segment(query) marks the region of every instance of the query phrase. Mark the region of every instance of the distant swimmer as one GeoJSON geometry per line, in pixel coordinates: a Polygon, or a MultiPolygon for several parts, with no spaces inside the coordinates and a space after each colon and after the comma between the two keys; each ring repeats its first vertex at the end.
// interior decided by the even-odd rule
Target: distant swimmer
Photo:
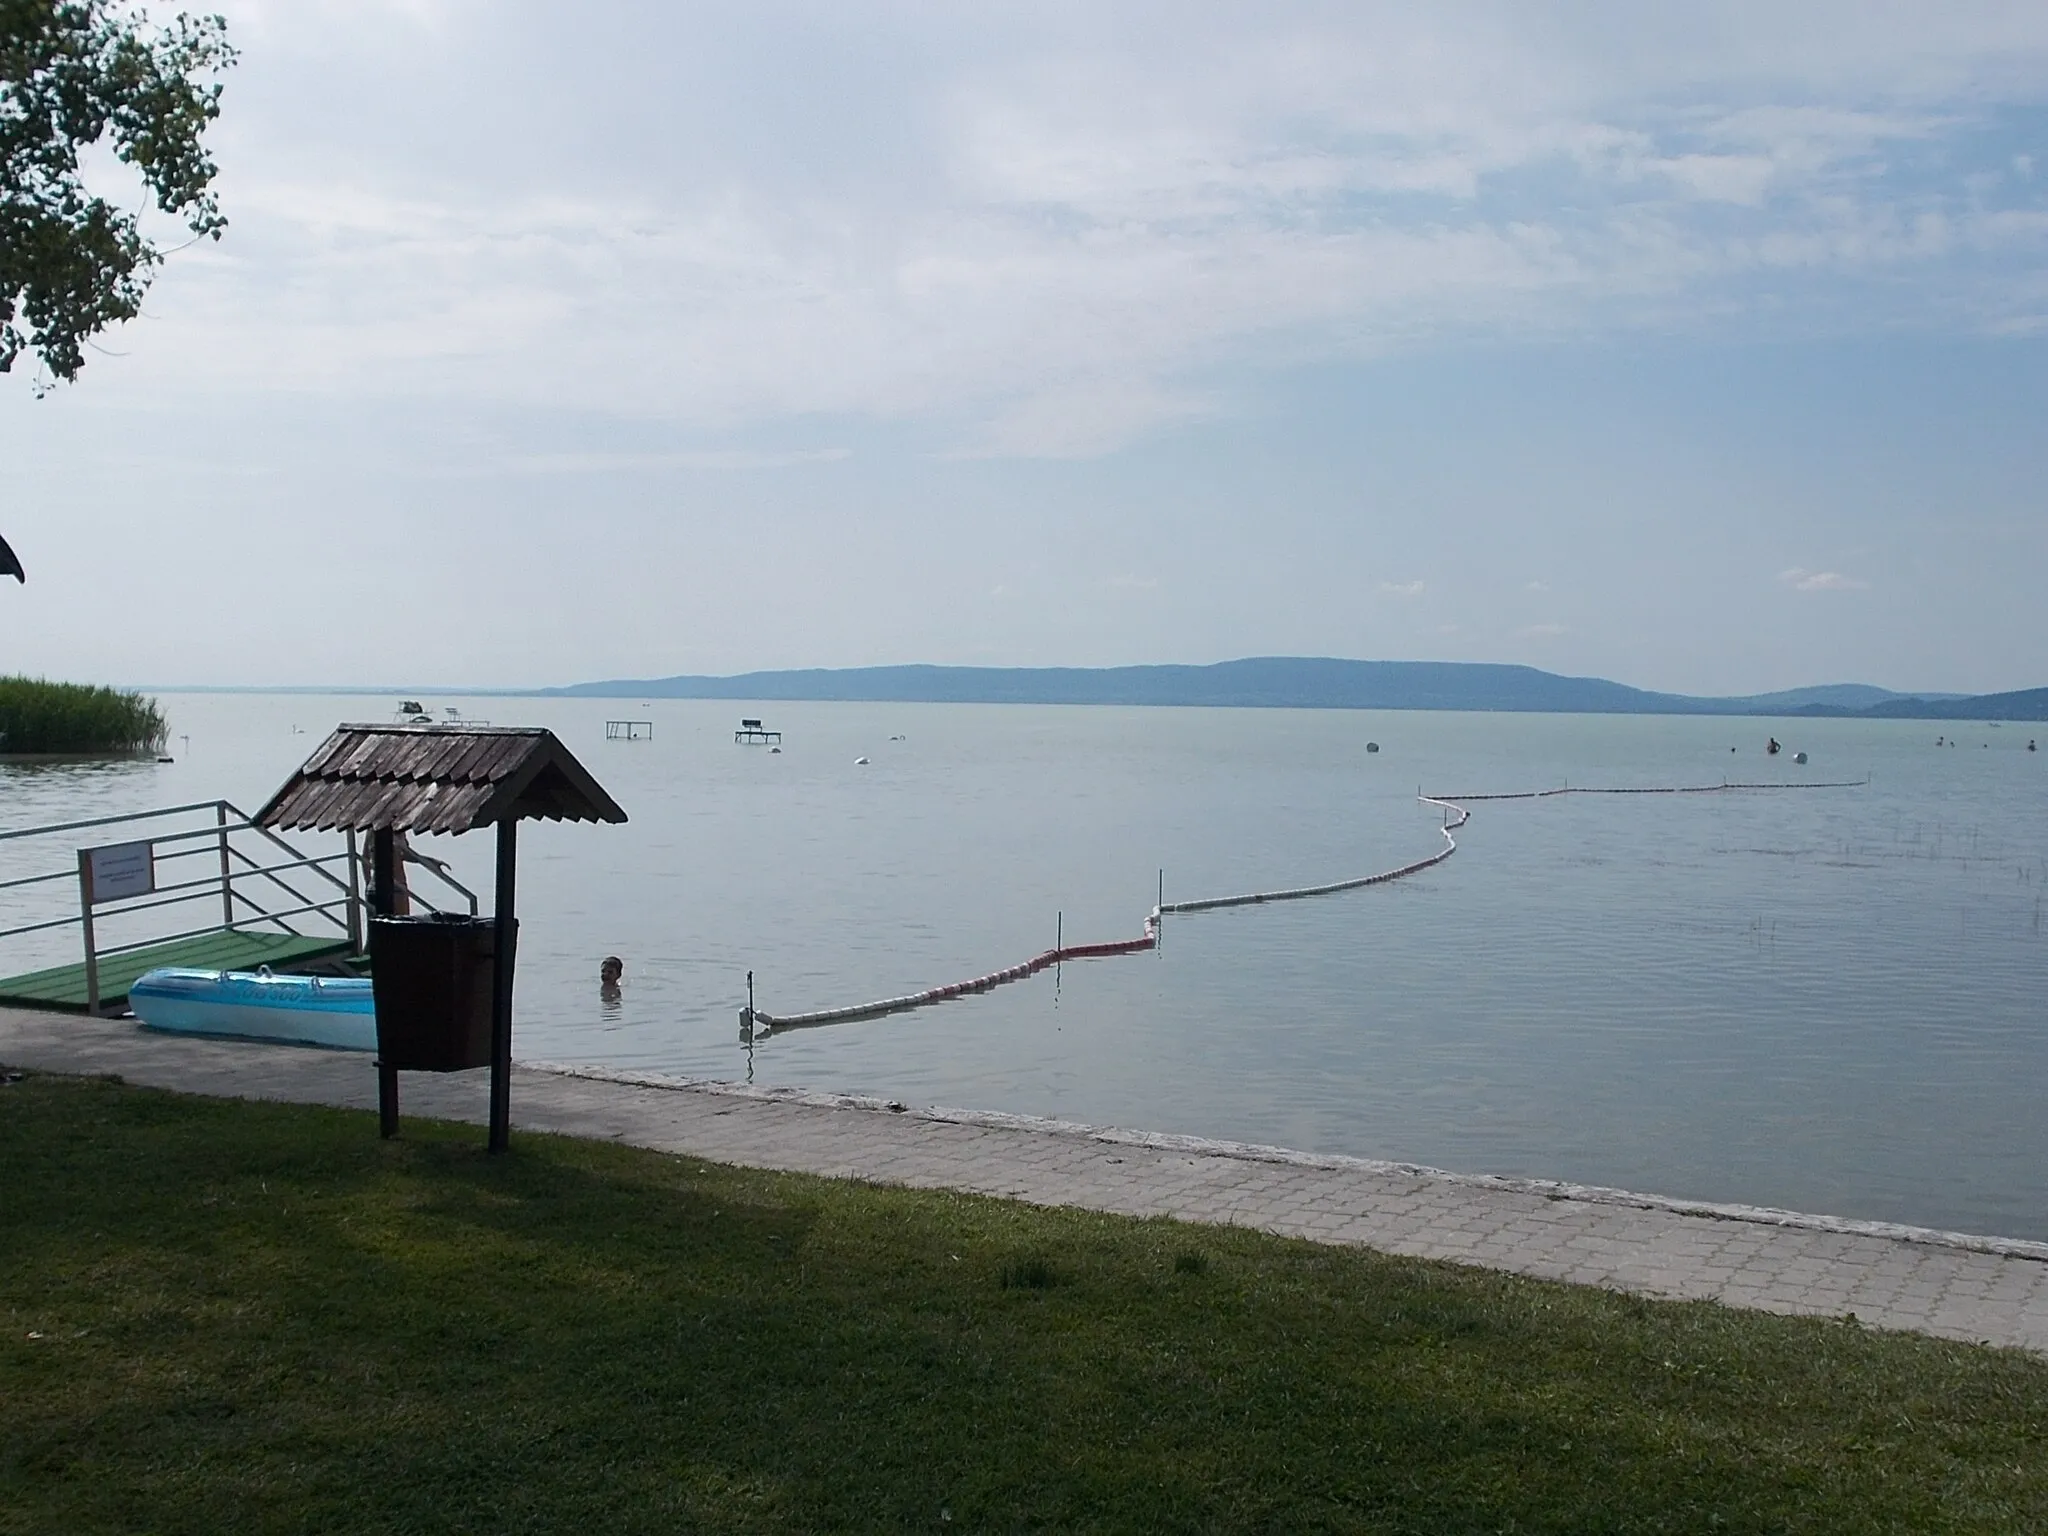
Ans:
{"type": "Polygon", "coordinates": [[[2034,739],[2030,739],[2027,746],[2027,751],[2032,752],[2036,750],[2036,743],[2034,739]]]}
{"type": "Polygon", "coordinates": [[[1780,744],[1775,737],[1770,737],[1767,743],[1767,755],[1776,755],[1780,753],[1782,749],[1780,744]]]}
{"type": "Polygon", "coordinates": [[[600,979],[600,995],[604,1001],[617,1001],[621,994],[621,984],[623,973],[623,961],[615,956],[608,956],[601,962],[600,979]]]}

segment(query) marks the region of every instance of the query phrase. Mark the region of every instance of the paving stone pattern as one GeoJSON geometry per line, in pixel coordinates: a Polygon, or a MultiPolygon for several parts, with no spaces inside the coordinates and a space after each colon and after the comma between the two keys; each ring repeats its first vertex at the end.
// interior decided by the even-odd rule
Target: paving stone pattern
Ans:
{"type": "MultiPolygon", "coordinates": [[[[1701,1299],[1789,1314],[1855,1315],[1866,1324],[2048,1352],[2048,1244],[1977,1238],[1798,1214],[1665,1201],[1609,1190],[1454,1175],[1426,1169],[984,1114],[895,1108],[852,1098],[646,1078],[587,1069],[521,1066],[512,1089],[514,1128],[604,1139],[731,1163],[915,1187],[956,1189],[1047,1204],[1228,1225],[1666,1297],[1701,1299]]],[[[130,1082],[196,1093],[375,1108],[375,1075],[366,1055],[155,1035],[128,1023],[0,1009],[0,1063],[49,1072],[118,1073],[130,1082]]],[[[486,1109],[486,1073],[404,1076],[404,1112],[481,1123],[486,1109]]]]}

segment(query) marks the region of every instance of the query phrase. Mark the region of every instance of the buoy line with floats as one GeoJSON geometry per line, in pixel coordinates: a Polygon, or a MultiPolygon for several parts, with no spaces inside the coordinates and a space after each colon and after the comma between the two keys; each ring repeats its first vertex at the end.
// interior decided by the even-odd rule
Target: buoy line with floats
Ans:
{"type": "Polygon", "coordinates": [[[739,1012],[743,1040],[776,1031],[859,1021],[922,1008],[1023,980],[1065,961],[1117,957],[1157,949],[1162,919],[1167,915],[1203,913],[1231,908],[1339,894],[1415,876],[1449,859],[1459,848],[1453,833],[1472,819],[1467,803],[1531,800],[1572,795],[1644,795],[1857,788],[1870,780],[1785,783],[1741,782],[1686,786],[1592,787],[1562,786],[1543,790],[1431,796],[1417,792],[1417,801],[1444,811],[1443,847],[1431,855],[1382,872],[1329,883],[1155,905],[1144,921],[1141,938],[1056,946],[1015,965],[972,978],[908,994],[842,1007],[776,1016],[751,1006],[752,972],[749,976],[750,1004],[739,1012]]]}

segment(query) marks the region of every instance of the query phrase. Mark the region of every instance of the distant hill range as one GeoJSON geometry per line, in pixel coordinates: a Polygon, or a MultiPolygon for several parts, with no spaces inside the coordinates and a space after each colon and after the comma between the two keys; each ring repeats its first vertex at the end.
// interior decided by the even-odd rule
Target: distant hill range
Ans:
{"type": "Polygon", "coordinates": [[[593,682],[544,691],[556,696],[722,699],[745,701],[848,701],[1430,710],[2008,720],[2048,720],[2048,688],[1987,695],[1907,695],[1860,683],[1828,685],[1739,697],[1704,697],[1652,692],[1597,678],[1569,677],[1517,665],[1267,657],[1205,665],[1163,665],[1098,668],[989,668],[922,665],[759,672],[724,677],[690,676],[593,682]]]}

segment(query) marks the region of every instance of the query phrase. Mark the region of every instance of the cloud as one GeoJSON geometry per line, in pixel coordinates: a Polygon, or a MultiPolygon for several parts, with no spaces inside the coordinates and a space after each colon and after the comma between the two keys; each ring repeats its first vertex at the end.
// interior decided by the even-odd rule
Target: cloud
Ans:
{"type": "Polygon", "coordinates": [[[1164,390],[1144,379],[1052,381],[1028,398],[1001,407],[976,435],[976,442],[945,454],[950,459],[1020,458],[1081,459],[1097,457],[1151,431],[1211,415],[1213,404],[1197,395],[1164,390]]]}
{"type": "Polygon", "coordinates": [[[1554,638],[1570,633],[1568,626],[1558,623],[1546,622],[1525,626],[1516,632],[1519,637],[1530,639],[1554,638]]]}
{"type": "Polygon", "coordinates": [[[1377,589],[1384,594],[1400,597],[1413,597],[1421,595],[1425,590],[1425,582],[1420,578],[1404,582],[1381,581],[1377,589]]]}
{"type": "Polygon", "coordinates": [[[1867,581],[1833,571],[1809,571],[1798,566],[1780,572],[1777,579],[1795,590],[1804,592],[1823,591],[1864,590],[1870,585],[1867,581]]]}
{"type": "Polygon", "coordinates": [[[850,457],[848,448],[808,450],[768,451],[741,449],[711,449],[648,453],[575,452],[516,456],[506,461],[506,469],[521,474],[584,474],[623,471],[708,470],[746,470],[838,461],[850,457]]]}
{"type": "Polygon", "coordinates": [[[1525,590],[1534,593],[1547,593],[1550,589],[1548,584],[1541,579],[1527,581],[1525,585],[1525,590]]]}
{"type": "Polygon", "coordinates": [[[656,418],[715,432],[818,416],[920,423],[964,457],[1087,458],[1227,411],[1217,377],[1459,342],[1617,329],[1802,325],[1837,332],[2025,329],[2036,315],[2048,235],[2025,179],[2030,163],[1982,131],[2001,109],[2048,89],[2048,9],[2014,6],[1922,14],[1820,3],[1800,27],[1764,29],[1718,6],[1537,25],[1520,6],[1218,6],[1164,28],[1137,12],[1012,6],[965,23],[923,8],[787,5],[729,12],[650,0],[597,0],[586,69],[560,68],[558,11],[522,0],[384,0],[386,27],[363,29],[350,5],[244,0],[228,8],[253,45],[229,84],[220,145],[229,239],[179,254],[151,294],[151,320],[127,327],[122,389],[445,397],[656,418]],[[373,122],[321,111],[337,98],[380,102],[373,122]],[[1966,173],[2012,168],[1990,191],[1966,173]]]}

